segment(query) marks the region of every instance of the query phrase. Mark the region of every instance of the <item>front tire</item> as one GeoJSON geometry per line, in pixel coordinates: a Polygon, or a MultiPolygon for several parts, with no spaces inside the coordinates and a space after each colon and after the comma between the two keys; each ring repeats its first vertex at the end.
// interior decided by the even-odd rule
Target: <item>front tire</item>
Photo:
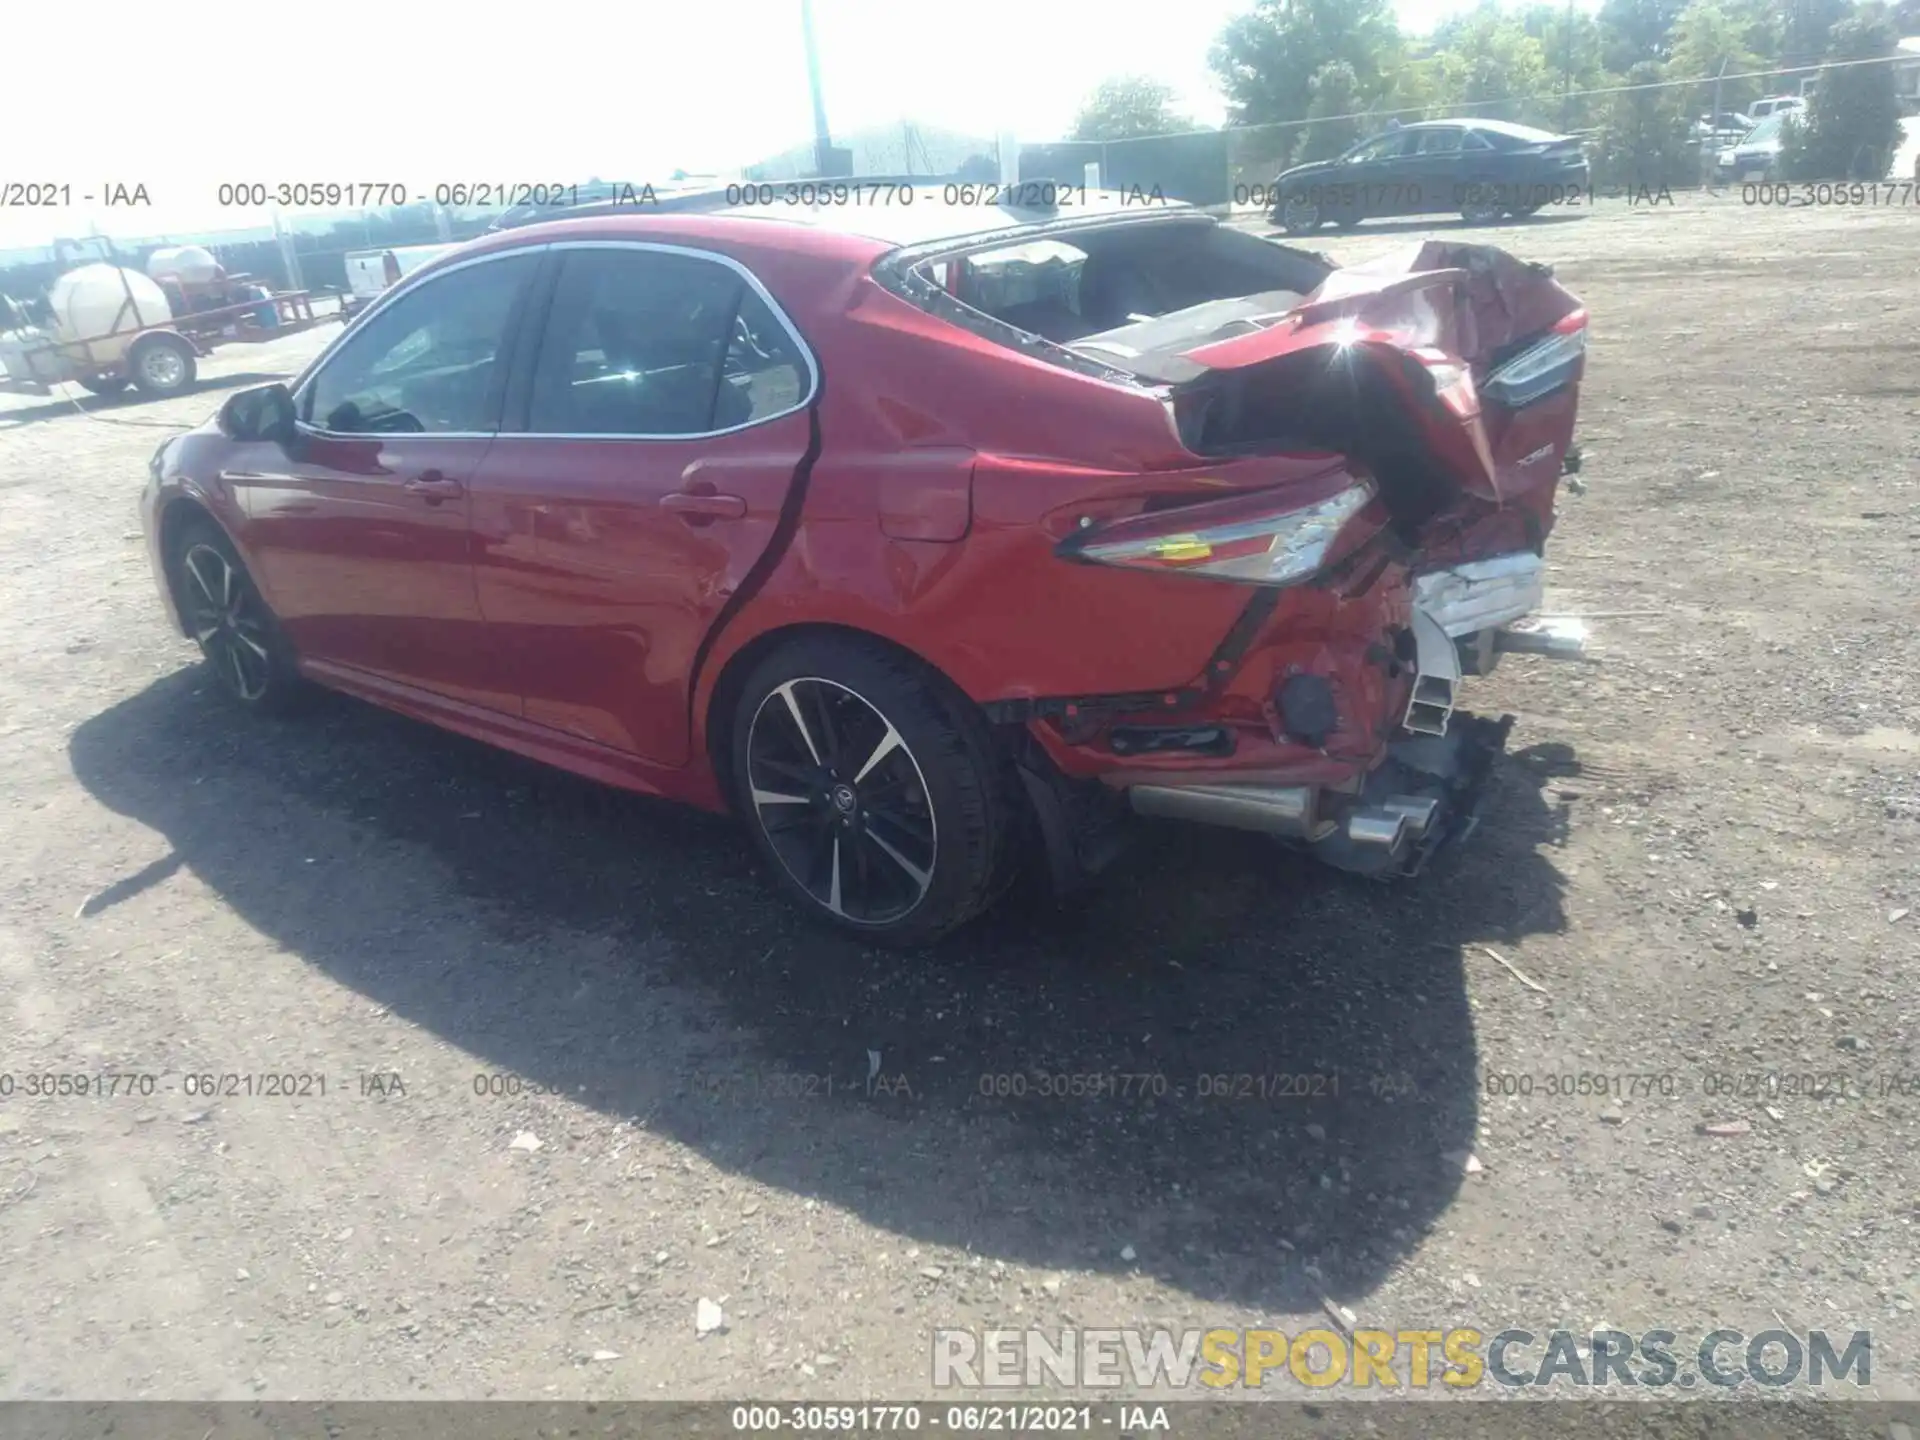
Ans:
{"type": "Polygon", "coordinates": [[[1324,219],[1320,206],[1304,195],[1295,194],[1284,197],[1274,213],[1274,221],[1288,234],[1307,234],[1319,229],[1324,219]]]}
{"type": "Polygon", "coordinates": [[[756,666],[743,687],[731,724],[731,772],[735,803],[781,888],[814,917],[874,942],[905,946],[929,943],[977,916],[997,899],[1011,873],[1015,814],[1006,769],[980,713],[936,675],[912,660],[871,644],[839,636],[808,636],[784,645],[756,666]]]}
{"type": "Polygon", "coordinates": [[[293,651],[226,534],[210,521],[201,518],[184,527],[173,546],[169,566],[175,597],[189,635],[195,640],[224,696],[243,709],[258,713],[286,713],[305,696],[293,651]]]}

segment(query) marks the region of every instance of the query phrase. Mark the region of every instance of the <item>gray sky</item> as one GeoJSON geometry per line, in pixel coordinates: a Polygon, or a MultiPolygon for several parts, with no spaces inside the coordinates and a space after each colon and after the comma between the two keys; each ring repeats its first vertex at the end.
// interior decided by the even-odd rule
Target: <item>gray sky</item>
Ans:
{"type": "MultiPolygon", "coordinates": [[[[97,221],[106,234],[133,235],[269,224],[266,211],[218,208],[220,182],[399,182],[417,199],[444,181],[532,182],[728,171],[807,139],[812,131],[796,0],[543,0],[535,6],[417,0],[330,0],[298,5],[258,0],[191,0],[184,9],[138,0],[91,0],[85,6],[16,0],[8,12],[10,142],[0,160],[0,180],[69,182],[77,208],[64,212],[0,208],[0,248],[41,244],[97,221]],[[147,186],[150,210],[96,210],[77,201],[113,182],[147,186]]],[[[1009,129],[1024,140],[1059,139],[1089,89],[1113,73],[1147,72],[1175,86],[1189,115],[1217,124],[1224,106],[1211,84],[1205,56],[1223,23],[1251,0],[970,0],[949,7],[896,0],[814,0],[829,123],[838,132],[910,120],[985,135],[1009,129]]],[[[1473,0],[1398,0],[1403,28],[1422,31],[1473,0]]]]}

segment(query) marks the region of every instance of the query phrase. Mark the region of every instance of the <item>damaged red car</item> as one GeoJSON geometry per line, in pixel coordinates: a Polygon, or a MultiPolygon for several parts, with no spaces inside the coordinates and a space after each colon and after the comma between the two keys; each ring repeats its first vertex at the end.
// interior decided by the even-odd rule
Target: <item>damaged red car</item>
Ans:
{"type": "Polygon", "coordinates": [[[875,940],[922,943],[978,915],[1030,856],[1069,886],[1098,871],[1141,815],[1278,835],[1349,871],[1404,876],[1468,827],[1508,723],[1455,710],[1460,684],[1511,648],[1561,652],[1579,641],[1541,626],[1542,554],[1572,443],[1588,316],[1546,269],[1484,246],[1425,243],[1346,269],[1182,207],[1097,202],[1055,211],[948,204],[937,188],[885,207],[574,218],[483,237],[415,273],[360,316],[294,384],[249,390],[155,454],[142,510],[168,612],[242,707],[279,710],[312,681],[604,782],[740,816],[781,888],[808,911],[875,940]]]}

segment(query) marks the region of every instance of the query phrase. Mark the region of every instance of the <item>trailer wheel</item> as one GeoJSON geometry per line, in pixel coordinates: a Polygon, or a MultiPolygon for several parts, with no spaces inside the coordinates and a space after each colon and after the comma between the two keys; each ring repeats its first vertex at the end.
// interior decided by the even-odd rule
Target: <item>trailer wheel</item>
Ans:
{"type": "Polygon", "coordinates": [[[162,334],[144,338],[133,346],[127,359],[135,387],[151,398],[164,398],[182,393],[194,383],[197,367],[192,347],[178,336],[162,334]]]}
{"type": "Polygon", "coordinates": [[[97,396],[108,396],[117,394],[124,390],[129,382],[126,376],[95,376],[80,378],[77,382],[82,388],[97,396]]]}

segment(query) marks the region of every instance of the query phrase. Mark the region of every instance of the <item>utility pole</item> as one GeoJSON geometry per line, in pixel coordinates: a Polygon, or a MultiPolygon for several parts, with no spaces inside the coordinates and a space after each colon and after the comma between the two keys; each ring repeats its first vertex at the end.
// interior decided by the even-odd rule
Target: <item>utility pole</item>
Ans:
{"type": "Polygon", "coordinates": [[[1568,0],[1565,22],[1565,32],[1563,52],[1563,106],[1561,130],[1563,134],[1570,130],[1570,121],[1575,13],[1573,0],[1568,0]]]}
{"type": "Polygon", "coordinates": [[[815,138],[815,174],[821,176],[829,175],[831,166],[831,144],[820,78],[817,49],[815,41],[812,16],[812,0],[801,0],[801,17],[806,63],[812,103],[815,138]]]}

